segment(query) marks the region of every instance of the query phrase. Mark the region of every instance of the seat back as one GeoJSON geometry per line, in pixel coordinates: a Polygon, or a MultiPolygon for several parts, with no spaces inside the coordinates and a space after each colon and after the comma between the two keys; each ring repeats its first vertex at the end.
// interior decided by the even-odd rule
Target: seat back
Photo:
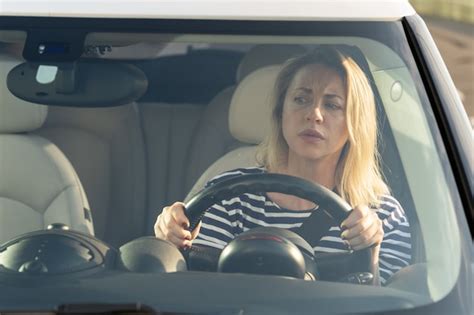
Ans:
{"type": "Polygon", "coordinates": [[[271,108],[271,94],[277,76],[280,70],[280,65],[275,65],[262,68],[255,71],[248,75],[237,87],[233,95],[229,110],[229,130],[233,137],[245,146],[231,151],[226,154],[213,163],[201,176],[187,195],[186,201],[204,187],[207,182],[215,176],[225,171],[237,168],[255,166],[257,165],[256,154],[257,144],[261,142],[265,136],[269,131],[270,126],[271,108]]]}
{"type": "Polygon", "coordinates": [[[6,79],[8,72],[20,62],[5,56],[0,63],[0,196],[0,242],[2,243],[18,235],[40,229],[45,229],[49,224],[56,223],[67,224],[71,229],[90,234],[94,233],[89,204],[78,176],[70,163],[58,147],[44,138],[31,133],[42,126],[47,116],[48,110],[46,106],[32,104],[21,100],[12,95],[7,88],[6,79]]]}
{"type": "Polygon", "coordinates": [[[194,104],[179,104],[153,103],[139,103],[142,118],[146,150],[146,156],[148,163],[146,180],[148,193],[147,204],[147,234],[153,233],[152,228],[157,216],[163,208],[176,200],[181,200],[183,192],[183,181],[187,167],[187,161],[192,140],[196,125],[202,112],[202,107],[194,104]]]}
{"type": "Polygon", "coordinates": [[[135,103],[122,106],[103,108],[50,107],[48,116],[44,125],[35,133],[49,140],[60,148],[72,163],[82,181],[92,209],[94,214],[94,224],[97,237],[114,246],[119,246],[131,240],[144,235],[145,223],[145,207],[146,163],[144,151],[143,136],[138,110],[135,103]]]}

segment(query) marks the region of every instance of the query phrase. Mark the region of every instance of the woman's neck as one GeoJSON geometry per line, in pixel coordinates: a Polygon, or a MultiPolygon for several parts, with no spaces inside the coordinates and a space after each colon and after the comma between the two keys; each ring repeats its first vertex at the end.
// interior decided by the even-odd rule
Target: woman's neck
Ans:
{"type": "MultiPolygon", "coordinates": [[[[306,179],[307,180],[324,186],[329,189],[333,189],[335,185],[335,175],[337,164],[337,159],[317,160],[311,160],[292,158],[290,153],[287,165],[283,166],[276,170],[269,170],[272,172],[294,176],[306,179]]],[[[310,209],[318,206],[313,203],[295,196],[277,193],[267,193],[267,196],[274,202],[280,206],[290,210],[310,209]]]]}
{"type": "Polygon", "coordinates": [[[289,154],[287,165],[281,167],[277,172],[306,179],[307,180],[324,186],[329,189],[333,189],[335,186],[335,177],[338,159],[331,159],[309,160],[293,156],[289,154]]]}

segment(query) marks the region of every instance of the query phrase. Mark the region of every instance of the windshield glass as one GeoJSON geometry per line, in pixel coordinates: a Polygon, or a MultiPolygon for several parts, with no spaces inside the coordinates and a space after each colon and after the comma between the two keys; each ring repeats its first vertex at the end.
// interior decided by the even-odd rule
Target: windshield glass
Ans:
{"type": "MultiPolygon", "coordinates": [[[[225,294],[241,294],[256,284],[277,286],[289,298],[304,288],[305,295],[329,305],[330,312],[385,310],[418,306],[442,299],[457,282],[461,257],[459,232],[454,210],[459,201],[429,100],[399,22],[377,23],[378,33],[370,23],[319,23],[315,34],[293,35],[273,32],[269,35],[217,31],[197,33],[88,30],[80,43],[80,53],[70,61],[63,57],[77,48],[54,40],[35,41],[22,30],[0,30],[0,242],[6,246],[25,233],[66,225],[71,230],[91,235],[120,252],[134,240],[146,236],[163,239],[173,246],[185,248],[184,258],[190,259],[189,248],[202,248],[212,259],[156,272],[151,261],[175,256],[150,244],[146,270],[110,267],[110,279],[95,267],[107,268],[107,255],[100,256],[101,244],[93,252],[83,242],[75,259],[64,258],[65,267],[48,266],[50,251],[37,252],[36,245],[15,247],[19,251],[27,249],[33,253],[0,257],[10,285],[26,280],[14,277],[19,272],[54,276],[61,280],[49,285],[62,287],[62,276],[81,278],[80,286],[91,286],[102,277],[101,290],[56,303],[126,303],[116,291],[129,292],[129,283],[139,283],[139,300],[156,309],[187,310],[177,300],[154,296],[152,292],[163,292],[181,281],[206,281],[206,290],[220,295],[224,306],[231,298],[225,294]],[[282,178],[279,185],[245,184],[250,191],[236,189],[233,195],[215,194],[210,205],[191,222],[178,215],[179,202],[188,202],[204,188],[229,186],[226,180],[257,174],[291,175],[325,187],[322,194],[340,197],[353,212],[349,214],[320,199],[301,198],[301,185],[282,178]],[[286,243],[291,237],[272,230],[258,230],[260,234],[249,234],[253,229],[265,227],[284,228],[303,236],[305,244],[286,243]],[[370,251],[372,258],[359,264],[350,254],[370,251]],[[303,249],[314,255],[318,271],[311,270],[303,249]],[[240,285],[229,290],[229,281],[217,276],[228,273],[240,285]],[[304,223],[313,213],[327,213],[315,223],[304,223]],[[379,296],[368,305],[353,300],[355,294],[361,299],[379,296]],[[299,254],[281,255],[283,244],[299,254]],[[241,254],[255,243],[257,254],[241,254]],[[218,255],[225,248],[229,248],[224,259],[218,255]],[[186,227],[198,225],[198,230],[188,231],[186,227]],[[334,296],[327,297],[328,283],[334,296]]],[[[132,257],[136,248],[121,257],[132,257]]],[[[55,304],[52,296],[45,305],[55,304]]]]}

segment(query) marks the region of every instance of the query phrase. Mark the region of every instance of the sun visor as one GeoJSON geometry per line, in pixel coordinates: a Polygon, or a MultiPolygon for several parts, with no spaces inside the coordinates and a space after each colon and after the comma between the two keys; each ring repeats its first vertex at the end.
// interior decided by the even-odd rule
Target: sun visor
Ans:
{"type": "Polygon", "coordinates": [[[146,92],[148,85],[147,77],[139,68],[123,62],[107,60],[89,59],[80,59],[72,62],[63,62],[42,64],[34,62],[28,62],[18,65],[9,72],[7,79],[7,86],[11,93],[22,100],[38,104],[77,107],[107,107],[123,105],[137,100],[146,92]]]}

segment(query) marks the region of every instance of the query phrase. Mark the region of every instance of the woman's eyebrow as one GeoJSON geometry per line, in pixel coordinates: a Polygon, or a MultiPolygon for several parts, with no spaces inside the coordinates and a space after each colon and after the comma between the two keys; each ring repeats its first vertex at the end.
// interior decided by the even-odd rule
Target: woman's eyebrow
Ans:
{"type": "Polygon", "coordinates": [[[337,94],[325,94],[325,97],[328,98],[338,98],[342,100],[343,102],[344,100],[345,99],[341,96],[337,94]]]}
{"type": "Polygon", "coordinates": [[[295,91],[299,91],[300,90],[306,93],[312,93],[313,90],[311,88],[301,87],[300,88],[296,88],[295,91]]]}

